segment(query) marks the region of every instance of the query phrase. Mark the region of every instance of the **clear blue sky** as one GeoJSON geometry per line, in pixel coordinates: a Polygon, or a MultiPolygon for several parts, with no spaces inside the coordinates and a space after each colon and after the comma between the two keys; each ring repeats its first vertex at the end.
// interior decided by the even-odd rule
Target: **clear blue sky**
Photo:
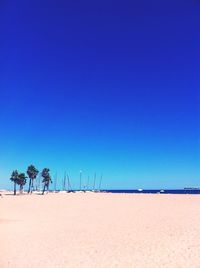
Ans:
{"type": "Polygon", "coordinates": [[[108,188],[178,188],[186,186],[200,186],[199,150],[200,118],[199,114],[200,58],[200,1],[149,1],[145,0],[137,1],[43,1],[3,0],[0,4],[0,52],[1,56],[0,101],[0,188],[10,187],[9,177],[12,170],[26,171],[26,167],[33,162],[38,168],[50,167],[53,176],[57,170],[60,177],[66,169],[73,178],[73,185],[78,185],[79,169],[83,170],[83,176],[104,173],[103,187],[108,188]]]}

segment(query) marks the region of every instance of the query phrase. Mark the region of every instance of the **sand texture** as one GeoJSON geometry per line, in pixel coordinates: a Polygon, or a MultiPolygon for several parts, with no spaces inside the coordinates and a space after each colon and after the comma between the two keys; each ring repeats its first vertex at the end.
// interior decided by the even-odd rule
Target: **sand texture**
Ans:
{"type": "Polygon", "coordinates": [[[110,268],[114,267],[127,268],[155,268],[159,267],[180,268],[200,268],[200,196],[194,195],[119,194],[97,193],[59,193],[55,194],[51,193],[43,196],[34,194],[30,196],[26,195],[20,196],[3,195],[0,199],[0,268],[48,268],[95,267],[110,268]]]}

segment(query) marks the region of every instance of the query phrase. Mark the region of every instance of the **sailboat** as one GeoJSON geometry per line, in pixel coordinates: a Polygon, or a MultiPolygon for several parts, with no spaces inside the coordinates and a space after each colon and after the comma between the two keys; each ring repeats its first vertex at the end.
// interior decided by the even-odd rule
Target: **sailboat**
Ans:
{"type": "Polygon", "coordinates": [[[72,189],[72,187],[70,181],[69,175],[67,173],[67,192],[69,192],[67,193],[74,192],[72,189]]]}
{"type": "Polygon", "coordinates": [[[61,189],[60,193],[66,193],[66,173],[65,171],[64,176],[62,183],[62,191],[61,189]]]}
{"type": "Polygon", "coordinates": [[[96,173],[95,171],[94,178],[93,188],[92,192],[95,192],[96,184],[96,173]]]}
{"type": "Polygon", "coordinates": [[[92,192],[98,193],[96,192],[101,192],[101,188],[103,176],[101,173],[101,175],[99,183],[99,187],[97,189],[96,186],[96,174],[95,172],[94,179],[94,183],[92,192]]]}
{"type": "Polygon", "coordinates": [[[101,192],[101,188],[103,175],[101,175],[99,183],[99,188],[94,191],[96,192],[101,192]]]}
{"type": "Polygon", "coordinates": [[[54,177],[54,193],[60,192],[57,190],[57,171],[54,177]]]}

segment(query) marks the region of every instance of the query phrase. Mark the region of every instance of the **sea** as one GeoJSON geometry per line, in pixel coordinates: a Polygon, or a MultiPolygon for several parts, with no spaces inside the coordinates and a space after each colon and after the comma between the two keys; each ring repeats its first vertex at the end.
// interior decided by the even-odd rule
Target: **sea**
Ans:
{"type": "Polygon", "coordinates": [[[131,190],[103,190],[104,192],[113,193],[117,193],[136,194],[136,193],[139,194],[200,194],[200,189],[146,189],[140,190],[135,189],[131,190]]]}

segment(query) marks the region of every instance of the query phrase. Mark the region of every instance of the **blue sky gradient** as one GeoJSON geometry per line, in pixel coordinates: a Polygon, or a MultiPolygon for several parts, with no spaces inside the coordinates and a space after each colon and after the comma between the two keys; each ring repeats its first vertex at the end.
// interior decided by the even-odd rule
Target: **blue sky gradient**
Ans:
{"type": "Polygon", "coordinates": [[[199,108],[200,40],[200,3],[196,1],[150,1],[98,1],[21,1],[4,0],[0,7],[1,62],[0,95],[0,188],[9,188],[11,184],[8,179],[13,168],[24,172],[29,164],[34,163],[39,169],[50,167],[53,176],[57,170],[59,177],[63,176],[65,170],[71,175],[74,188],[79,186],[79,170],[83,170],[83,177],[104,174],[103,187],[116,189],[149,188],[181,188],[187,186],[200,186],[199,150],[200,118],[199,108]]]}

